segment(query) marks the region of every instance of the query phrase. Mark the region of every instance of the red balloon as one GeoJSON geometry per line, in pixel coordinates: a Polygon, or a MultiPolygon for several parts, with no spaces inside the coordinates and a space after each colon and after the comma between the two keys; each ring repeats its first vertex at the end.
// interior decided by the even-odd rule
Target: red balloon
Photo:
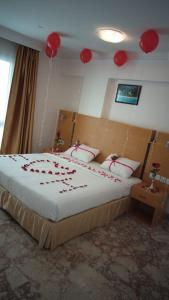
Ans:
{"type": "Polygon", "coordinates": [[[151,29],[146,31],[141,35],[139,45],[142,50],[146,53],[153,52],[151,51],[155,50],[159,43],[159,37],[156,31],[151,29]]]}
{"type": "Polygon", "coordinates": [[[58,33],[54,32],[52,32],[52,33],[48,35],[47,41],[48,47],[54,50],[55,49],[59,48],[61,43],[60,35],[58,33]]]}
{"type": "Polygon", "coordinates": [[[57,49],[54,49],[54,50],[50,48],[47,46],[46,45],[45,51],[46,55],[50,58],[51,58],[55,57],[57,53],[57,49]]]}
{"type": "Polygon", "coordinates": [[[84,63],[84,64],[89,62],[92,58],[92,51],[89,49],[85,48],[81,51],[80,56],[81,61],[84,63]]]}
{"type": "Polygon", "coordinates": [[[118,66],[120,67],[121,66],[125,64],[127,60],[127,55],[125,51],[121,50],[120,50],[116,52],[114,56],[114,63],[118,66]]]}

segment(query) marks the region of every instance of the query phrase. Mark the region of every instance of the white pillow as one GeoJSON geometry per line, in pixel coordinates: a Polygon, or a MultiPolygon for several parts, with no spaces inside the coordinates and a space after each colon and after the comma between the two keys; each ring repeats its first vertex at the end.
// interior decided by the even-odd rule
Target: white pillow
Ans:
{"type": "Polygon", "coordinates": [[[129,178],[139,166],[140,164],[139,162],[131,160],[127,158],[120,157],[113,159],[114,156],[116,156],[116,154],[110,154],[106,159],[101,165],[102,168],[106,169],[119,176],[125,178],[129,178]]]}
{"type": "Polygon", "coordinates": [[[71,156],[80,160],[87,163],[91,161],[98,155],[100,151],[99,150],[88,146],[83,144],[76,144],[78,145],[74,145],[66,151],[65,150],[65,154],[71,155],[71,156]]]}

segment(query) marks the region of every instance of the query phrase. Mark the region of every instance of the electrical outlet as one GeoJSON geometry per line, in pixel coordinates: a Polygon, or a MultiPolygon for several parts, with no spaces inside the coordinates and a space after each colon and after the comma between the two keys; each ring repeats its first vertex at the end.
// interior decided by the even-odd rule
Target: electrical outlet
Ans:
{"type": "MultiPolygon", "coordinates": [[[[158,173],[155,178],[155,180],[156,180],[162,183],[169,185],[169,178],[163,177],[165,176],[160,176],[158,173]]],[[[153,179],[152,173],[150,171],[149,176],[149,178],[153,179]]]]}
{"type": "Polygon", "coordinates": [[[166,183],[166,179],[167,181],[166,177],[161,176],[160,181],[162,183],[166,183]]]}

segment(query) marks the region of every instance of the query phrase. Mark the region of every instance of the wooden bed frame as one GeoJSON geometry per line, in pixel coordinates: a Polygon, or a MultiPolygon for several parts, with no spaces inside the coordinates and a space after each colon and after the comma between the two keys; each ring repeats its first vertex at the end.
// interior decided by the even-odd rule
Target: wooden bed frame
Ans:
{"type": "MultiPolygon", "coordinates": [[[[19,200],[12,197],[1,185],[0,190],[0,206],[5,210],[24,228],[37,240],[39,241],[39,246],[46,248],[53,249],[57,246],[79,235],[89,231],[94,228],[105,225],[110,222],[110,220],[122,214],[127,211],[129,203],[129,197],[118,199],[67,218],[58,222],[53,222],[42,217],[33,211],[24,206],[19,200]]],[[[152,130],[141,128],[104,119],[91,117],[79,114],[76,114],[75,124],[73,131],[72,141],[80,140],[80,142],[100,149],[101,153],[96,161],[102,162],[110,153],[116,153],[134,160],[140,161],[141,165],[136,175],[140,176],[142,168],[144,164],[147,148],[151,140],[152,134],[152,130]]],[[[62,120],[63,123],[64,118],[62,120]]],[[[65,120],[67,122],[66,117],[65,120]]]]}
{"type": "Polygon", "coordinates": [[[128,210],[129,204],[129,197],[124,197],[120,199],[114,200],[103,205],[98,206],[67,218],[57,222],[53,222],[42,217],[27,207],[20,201],[12,196],[0,185],[0,206],[5,210],[27,231],[33,238],[37,240],[40,248],[45,248],[53,250],[58,246],[71,239],[89,231],[93,229],[107,224],[113,219],[121,215],[128,210]]]}

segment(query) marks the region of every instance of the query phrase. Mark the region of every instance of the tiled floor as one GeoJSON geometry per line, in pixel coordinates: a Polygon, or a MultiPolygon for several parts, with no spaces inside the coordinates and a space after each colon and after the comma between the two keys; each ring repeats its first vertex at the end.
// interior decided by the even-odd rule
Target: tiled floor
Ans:
{"type": "Polygon", "coordinates": [[[127,216],[123,216],[114,221],[108,226],[97,229],[73,240],[58,248],[54,251],[40,250],[34,240],[4,212],[0,209],[0,300],[30,299],[34,300],[38,299],[53,300],[110,300],[127,300],[134,299],[149,300],[154,299],[169,300],[169,222],[166,218],[159,226],[152,228],[147,225],[140,224],[131,217],[127,216]]]}

